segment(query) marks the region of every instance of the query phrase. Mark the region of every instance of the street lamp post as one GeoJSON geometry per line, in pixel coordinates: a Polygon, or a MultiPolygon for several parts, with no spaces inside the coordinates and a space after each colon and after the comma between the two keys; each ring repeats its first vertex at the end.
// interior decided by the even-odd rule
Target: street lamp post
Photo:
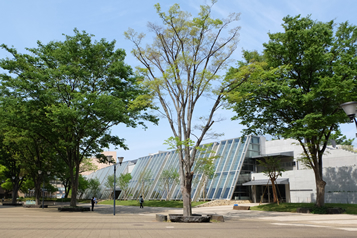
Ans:
{"type": "MultiPolygon", "coordinates": [[[[43,180],[42,195],[42,209],[44,209],[44,178],[43,180]]],[[[42,171],[40,170],[38,170],[38,174],[41,175],[42,173],[42,171]]]]}
{"type": "MultiPolygon", "coordinates": [[[[48,176],[48,178],[51,172],[49,170],[47,173],[48,176]]],[[[47,191],[47,195],[48,197],[48,193],[47,191]]]]}
{"type": "MultiPolygon", "coordinates": [[[[44,209],[44,198],[45,186],[45,182],[44,177],[43,175],[43,180],[42,195],[42,209],[44,209]]],[[[38,170],[38,174],[41,175],[42,173],[42,171],[40,170],[38,170]]],[[[49,176],[51,172],[49,170],[47,173],[48,177],[49,176]]]]}
{"type": "MultiPolygon", "coordinates": [[[[347,102],[340,105],[352,122],[354,121],[357,129],[356,110],[357,112],[357,102],[355,101],[350,101],[352,102],[347,102]]],[[[357,133],[356,136],[357,138],[357,133]]]]}
{"type": "MultiPolygon", "coordinates": [[[[113,198],[113,214],[115,217],[115,206],[116,190],[116,161],[112,162],[114,163],[114,181],[113,198]]],[[[122,162],[124,158],[125,157],[118,157],[119,164],[121,167],[122,162]]],[[[107,157],[109,161],[109,163],[111,163],[113,156],[109,155],[111,156],[107,156],[107,157]]]]}
{"type": "MultiPolygon", "coordinates": [[[[4,191],[4,196],[2,198],[2,203],[4,203],[5,197],[5,193],[4,191]]],[[[2,184],[6,181],[2,180],[2,184]]]]}
{"type": "Polygon", "coordinates": [[[12,176],[12,191],[13,189],[12,194],[12,203],[17,203],[16,199],[15,190],[15,185],[16,179],[15,181],[16,177],[14,176],[12,176]]]}

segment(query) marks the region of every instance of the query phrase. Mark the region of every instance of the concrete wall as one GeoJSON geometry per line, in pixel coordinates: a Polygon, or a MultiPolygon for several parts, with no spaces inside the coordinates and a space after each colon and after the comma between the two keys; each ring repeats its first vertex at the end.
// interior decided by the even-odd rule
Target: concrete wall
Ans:
{"type": "MultiPolygon", "coordinates": [[[[323,157],[323,178],[326,183],[325,196],[325,202],[330,203],[348,203],[357,204],[357,154],[343,149],[330,147],[326,151],[323,157]]],[[[305,168],[300,162],[292,171],[283,172],[282,178],[289,178],[290,202],[296,203],[301,202],[316,202],[316,189],[315,178],[313,170],[305,168]]],[[[289,151],[294,151],[294,159],[296,160],[301,157],[302,149],[294,139],[288,139],[286,140],[279,140],[267,141],[265,147],[266,154],[289,151]]],[[[261,173],[252,173],[252,179],[268,179],[265,175],[261,173]]]]}
{"type": "Polygon", "coordinates": [[[352,166],[334,167],[324,168],[324,180],[327,182],[326,189],[325,201],[329,203],[348,203],[357,204],[357,166],[356,165],[352,166]]]}
{"type": "Polygon", "coordinates": [[[136,164],[129,164],[128,167],[128,171],[126,172],[131,173],[132,172],[136,164]]]}

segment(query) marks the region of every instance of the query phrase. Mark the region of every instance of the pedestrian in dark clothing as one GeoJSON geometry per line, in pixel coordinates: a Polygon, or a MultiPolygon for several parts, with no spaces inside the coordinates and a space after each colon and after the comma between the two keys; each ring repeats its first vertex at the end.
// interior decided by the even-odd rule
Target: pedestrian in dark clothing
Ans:
{"type": "Polygon", "coordinates": [[[144,200],[141,195],[139,199],[140,204],[140,208],[143,208],[143,204],[144,200]]]}
{"type": "Polygon", "coordinates": [[[94,211],[94,207],[95,201],[94,197],[92,197],[91,202],[92,211],[94,211]]]}

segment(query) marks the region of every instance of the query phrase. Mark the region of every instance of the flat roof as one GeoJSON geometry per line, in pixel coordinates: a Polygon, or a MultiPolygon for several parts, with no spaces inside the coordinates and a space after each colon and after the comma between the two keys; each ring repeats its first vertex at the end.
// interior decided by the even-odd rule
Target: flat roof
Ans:
{"type": "Polygon", "coordinates": [[[272,157],[278,157],[283,158],[294,157],[294,152],[292,151],[288,151],[284,152],[275,153],[267,154],[263,154],[255,156],[249,157],[250,158],[256,159],[272,157]]]}
{"type": "MultiPolygon", "coordinates": [[[[242,184],[243,186],[260,185],[271,185],[271,180],[269,179],[262,179],[260,180],[255,180],[247,182],[242,184]]],[[[277,184],[289,184],[289,178],[279,178],[274,182],[277,184]]]]}

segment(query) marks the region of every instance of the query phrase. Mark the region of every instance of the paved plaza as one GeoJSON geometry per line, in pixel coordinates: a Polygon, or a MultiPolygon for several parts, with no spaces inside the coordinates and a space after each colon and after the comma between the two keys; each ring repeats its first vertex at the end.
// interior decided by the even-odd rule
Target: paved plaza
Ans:
{"type": "Polygon", "coordinates": [[[24,237],[28,238],[35,237],[141,237],[145,238],[158,237],[221,237],[314,237],[357,237],[357,216],[351,215],[320,215],[249,211],[233,210],[231,206],[193,208],[193,213],[210,214],[214,213],[224,215],[226,221],[222,223],[216,222],[196,224],[161,222],[155,221],[155,214],[181,213],[182,209],[155,208],[143,207],[145,208],[116,206],[116,216],[113,216],[113,207],[106,205],[97,205],[93,212],[57,212],[58,204],[47,209],[0,206],[0,238],[17,237],[24,237]]]}

